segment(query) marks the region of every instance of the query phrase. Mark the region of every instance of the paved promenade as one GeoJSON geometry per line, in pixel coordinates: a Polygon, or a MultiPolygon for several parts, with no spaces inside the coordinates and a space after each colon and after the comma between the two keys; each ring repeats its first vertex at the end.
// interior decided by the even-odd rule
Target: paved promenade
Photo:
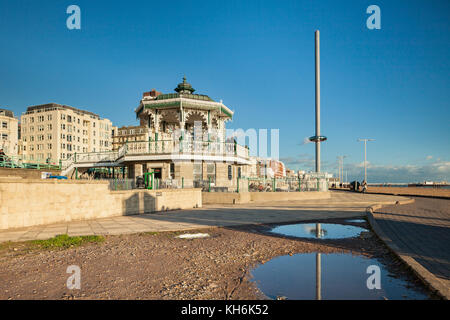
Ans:
{"type": "Polygon", "coordinates": [[[397,206],[389,206],[376,210],[373,214],[375,221],[374,229],[385,242],[427,282],[443,296],[450,298],[450,200],[440,199],[420,198],[416,198],[414,203],[397,206]]]}
{"type": "Polygon", "coordinates": [[[59,234],[67,234],[71,236],[90,235],[112,235],[145,232],[176,231],[195,229],[214,226],[223,227],[249,224],[274,223],[319,219],[364,217],[366,213],[366,207],[376,204],[383,204],[394,203],[398,200],[406,200],[406,198],[386,195],[378,195],[343,192],[332,192],[331,199],[281,202],[270,202],[235,205],[209,205],[199,209],[170,211],[162,213],[115,217],[83,221],[77,221],[19,229],[0,231],[0,242],[9,241],[22,241],[38,239],[47,239],[59,234]]]}

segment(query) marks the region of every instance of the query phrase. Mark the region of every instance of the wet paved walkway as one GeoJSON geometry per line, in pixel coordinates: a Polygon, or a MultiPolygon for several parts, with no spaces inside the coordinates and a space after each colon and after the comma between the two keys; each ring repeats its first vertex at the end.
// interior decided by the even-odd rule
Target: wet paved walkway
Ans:
{"type": "Polygon", "coordinates": [[[421,276],[443,295],[449,298],[450,288],[450,200],[440,199],[422,198],[416,197],[414,203],[397,206],[387,206],[377,210],[373,214],[375,221],[382,233],[380,237],[400,255],[421,276]]]}
{"type": "Polygon", "coordinates": [[[123,216],[83,221],[75,221],[63,223],[0,231],[0,242],[9,241],[22,241],[38,239],[47,239],[60,234],[67,234],[71,236],[90,235],[112,235],[145,232],[175,231],[195,229],[216,226],[225,227],[249,224],[272,223],[303,221],[318,219],[364,217],[366,209],[369,205],[392,203],[405,198],[386,195],[378,195],[360,194],[345,192],[331,192],[331,199],[292,201],[284,201],[230,205],[207,205],[200,209],[168,211],[168,212],[128,216],[123,216]]]}

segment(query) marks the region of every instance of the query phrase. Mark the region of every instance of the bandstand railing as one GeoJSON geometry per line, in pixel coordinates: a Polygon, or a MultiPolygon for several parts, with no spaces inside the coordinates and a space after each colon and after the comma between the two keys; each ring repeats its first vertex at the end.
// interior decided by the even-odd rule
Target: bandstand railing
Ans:
{"type": "Polygon", "coordinates": [[[90,163],[113,162],[127,155],[146,155],[169,154],[214,155],[219,156],[235,156],[247,159],[249,158],[249,149],[236,143],[230,142],[197,141],[195,140],[151,140],[149,141],[128,141],[116,151],[110,151],[83,153],[74,153],[68,158],[61,161],[60,168],[65,172],[71,170],[75,163],[90,163]]]}
{"type": "Polygon", "coordinates": [[[216,155],[238,156],[244,158],[249,158],[249,149],[236,143],[229,143],[206,141],[184,140],[177,141],[171,140],[159,140],[157,141],[129,141],[122,147],[126,150],[119,150],[119,154],[125,154],[129,155],[138,154],[193,154],[216,155]]]}

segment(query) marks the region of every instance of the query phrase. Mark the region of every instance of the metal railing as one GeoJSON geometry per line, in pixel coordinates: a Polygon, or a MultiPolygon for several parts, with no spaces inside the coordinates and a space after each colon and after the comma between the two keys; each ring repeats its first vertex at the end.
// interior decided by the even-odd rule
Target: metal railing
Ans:
{"type": "MultiPolygon", "coordinates": [[[[151,186],[146,185],[141,187],[154,190],[167,189],[196,188],[201,188],[203,192],[295,192],[318,191],[328,191],[328,179],[319,177],[315,177],[306,179],[296,178],[254,178],[244,177],[236,178],[232,185],[221,185],[220,181],[217,183],[214,179],[200,180],[184,179],[183,177],[180,179],[160,179],[156,178],[152,179],[151,186]]],[[[132,179],[122,179],[114,178],[112,179],[107,179],[110,183],[110,190],[129,190],[138,188],[136,180],[132,179]]]]}
{"type": "Polygon", "coordinates": [[[64,172],[68,171],[72,168],[74,163],[107,162],[114,162],[127,155],[158,154],[197,154],[208,155],[231,156],[236,156],[249,159],[249,149],[236,143],[187,140],[157,140],[155,141],[135,141],[127,142],[116,151],[110,151],[83,153],[75,153],[66,159],[61,161],[60,167],[64,172]]]}
{"type": "Polygon", "coordinates": [[[192,154],[215,155],[237,156],[245,158],[249,158],[249,149],[235,143],[228,143],[207,141],[185,140],[175,141],[177,140],[159,140],[157,141],[135,141],[127,142],[124,150],[120,150],[120,155],[131,154],[192,154]]]}
{"type": "Polygon", "coordinates": [[[133,179],[109,179],[109,189],[114,191],[127,190],[135,189],[136,187],[136,181],[133,179]]]}
{"type": "Polygon", "coordinates": [[[290,178],[247,178],[239,178],[237,184],[237,192],[292,192],[315,191],[328,191],[328,178],[317,177],[304,179],[294,177],[290,178]]]}
{"type": "Polygon", "coordinates": [[[73,163],[79,163],[102,162],[115,162],[119,157],[119,151],[104,151],[102,152],[80,153],[75,153],[66,159],[61,161],[61,170],[66,171],[70,168],[73,163]]]}
{"type": "Polygon", "coordinates": [[[58,162],[50,159],[43,160],[39,159],[33,159],[29,157],[22,155],[0,155],[0,167],[7,168],[17,168],[34,169],[41,170],[39,169],[60,170],[62,165],[58,162]]]}

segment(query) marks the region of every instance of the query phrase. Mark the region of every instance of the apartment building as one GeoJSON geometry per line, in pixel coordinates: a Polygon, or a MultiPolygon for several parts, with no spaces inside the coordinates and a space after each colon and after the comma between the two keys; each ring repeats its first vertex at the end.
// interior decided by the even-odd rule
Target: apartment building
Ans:
{"type": "Polygon", "coordinates": [[[17,155],[19,150],[18,139],[18,119],[14,117],[14,115],[12,111],[5,109],[0,109],[0,148],[8,155],[17,155]]]}
{"type": "Polygon", "coordinates": [[[113,138],[113,150],[115,151],[119,150],[121,146],[128,142],[134,142],[139,141],[144,142],[149,141],[149,136],[150,136],[148,127],[144,126],[124,126],[119,128],[115,127],[113,138]]]}
{"type": "Polygon", "coordinates": [[[51,163],[57,163],[61,160],[69,159],[73,154],[78,153],[112,151],[112,133],[113,127],[110,119],[102,119],[98,115],[91,112],[63,105],[52,103],[28,107],[26,112],[21,115],[21,144],[19,153],[31,160],[45,161],[51,163]]]}

